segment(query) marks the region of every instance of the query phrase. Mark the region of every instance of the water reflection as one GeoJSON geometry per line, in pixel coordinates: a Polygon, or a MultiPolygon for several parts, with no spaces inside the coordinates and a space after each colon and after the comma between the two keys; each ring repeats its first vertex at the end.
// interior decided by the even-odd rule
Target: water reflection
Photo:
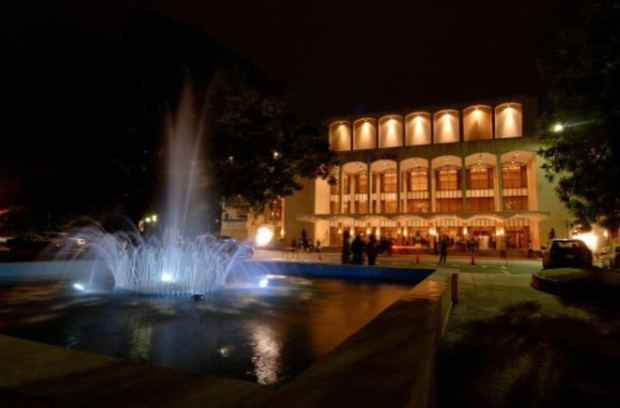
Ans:
{"type": "Polygon", "coordinates": [[[253,349],[252,361],[254,365],[254,374],[257,378],[257,382],[264,385],[271,385],[277,383],[281,367],[281,359],[280,352],[282,345],[281,339],[278,338],[278,334],[272,327],[260,324],[251,323],[249,327],[251,338],[251,345],[253,349]]]}
{"type": "Polygon", "coordinates": [[[32,285],[0,287],[0,332],[41,342],[189,371],[239,378],[267,385],[275,385],[293,376],[333,349],[408,290],[409,286],[364,283],[327,279],[312,279],[272,277],[267,288],[233,288],[210,294],[198,303],[189,298],[141,297],[118,295],[79,296],[62,294],[47,299],[50,293],[58,290],[57,284],[41,285],[34,290],[32,285]]]}
{"type": "Polygon", "coordinates": [[[129,355],[130,359],[140,361],[148,361],[153,347],[153,338],[154,330],[151,325],[145,325],[140,322],[129,328],[131,331],[130,350],[129,355]]]}

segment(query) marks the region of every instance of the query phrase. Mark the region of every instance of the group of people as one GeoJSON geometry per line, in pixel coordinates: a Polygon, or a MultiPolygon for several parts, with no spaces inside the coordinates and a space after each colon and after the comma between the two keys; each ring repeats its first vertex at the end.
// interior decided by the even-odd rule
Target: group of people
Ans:
{"type": "Polygon", "coordinates": [[[380,243],[377,242],[375,235],[370,235],[368,241],[364,241],[358,233],[352,242],[350,240],[350,235],[348,231],[343,232],[343,242],[341,254],[341,259],[343,264],[352,264],[363,265],[367,256],[368,261],[368,265],[375,265],[376,259],[381,250],[380,243]]]}

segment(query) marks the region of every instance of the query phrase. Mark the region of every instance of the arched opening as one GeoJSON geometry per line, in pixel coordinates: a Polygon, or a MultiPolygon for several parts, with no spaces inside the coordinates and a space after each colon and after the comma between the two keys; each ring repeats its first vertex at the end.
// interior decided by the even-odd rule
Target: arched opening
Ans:
{"type": "Polygon", "coordinates": [[[501,104],[495,107],[495,138],[498,139],[518,137],[522,137],[522,105],[514,102],[510,102],[501,104]]]}
{"type": "Polygon", "coordinates": [[[506,153],[501,157],[502,169],[502,179],[503,209],[506,211],[525,211],[537,208],[536,197],[536,174],[535,153],[526,151],[515,151],[506,153]]]}
{"type": "Polygon", "coordinates": [[[455,213],[463,211],[461,180],[462,159],[456,156],[441,156],[432,160],[433,176],[433,196],[435,197],[434,212],[441,213],[455,213]]]}
{"type": "Polygon", "coordinates": [[[455,110],[447,109],[445,110],[439,111],[434,114],[434,143],[438,144],[459,142],[460,140],[459,112],[455,110]]]}
{"type": "Polygon", "coordinates": [[[361,118],[354,122],[353,139],[354,141],[353,146],[353,150],[373,149],[377,147],[377,137],[376,120],[373,118],[361,118]]]}
{"type": "Polygon", "coordinates": [[[398,211],[397,204],[397,193],[398,183],[396,166],[396,162],[391,160],[380,160],[371,164],[371,206],[372,213],[395,213],[398,211]]]}
{"type": "Polygon", "coordinates": [[[390,115],[382,117],[379,121],[379,148],[397,147],[403,145],[403,126],[402,117],[398,115],[390,115]]]}
{"type": "Polygon", "coordinates": [[[332,123],[329,127],[329,141],[330,149],[334,151],[347,151],[351,150],[351,126],[350,122],[342,121],[338,121],[332,123]]]}
{"type": "Polygon", "coordinates": [[[343,203],[343,214],[363,214],[368,213],[368,193],[369,189],[368,180],[368,164],[361,162],[350,162],[343,165],[343,193],[342,197],[343,203]]]}
{"type": "Polygon", "coordinates": [[[495,155],[488,153],[480,153],[468,156],[465,160],[466,172],[466,195],[467,211],[472,212],[488,212],[495,211],[496,205],[496,188],[497,184],[496,175],[496,167],[497,159],[495,155]]]}
{"type": "Polygon", "coordinates": [[[463,127],[464,141],[472,141],[492,139],[492,110],[490,106],[482,105],[476,105],[466,108],[463,112],[463,127]]]}
{"type": "Polygon", "coordinates": [[[431,144],[432,139],[431,136],[431,126],[430,113],[426,112],[414,112],[407,115],[405,120],[406,124],[406,146],[424,145],[431,144]]]}
{"type": "Polygon", "coordinates": [[[429,160],[421,158],[409,158],[401,161],[401,213],[430,213],[430,208],[429,193],[430,189],[429,176],[429,160]]]}

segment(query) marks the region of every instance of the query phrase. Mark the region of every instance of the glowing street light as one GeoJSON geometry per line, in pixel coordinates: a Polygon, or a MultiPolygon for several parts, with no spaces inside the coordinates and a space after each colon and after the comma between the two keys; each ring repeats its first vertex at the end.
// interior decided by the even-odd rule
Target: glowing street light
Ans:
{"type": "Polygon", "coordinates": [[[559,123],[555,123],[557,124],[553,125],[552,130],[555,133],[559,133],[563,131],[564,129],[564,128],[563,124],[559,123]]]}
{"type": "Polygon", "coordinates": [[[255,242],[257,246],[262,247],[268,245],[272,240],[273,239],[274,233],[273,229],[267,226],[260,226],[257,230],[256,235],[255,242]]]}

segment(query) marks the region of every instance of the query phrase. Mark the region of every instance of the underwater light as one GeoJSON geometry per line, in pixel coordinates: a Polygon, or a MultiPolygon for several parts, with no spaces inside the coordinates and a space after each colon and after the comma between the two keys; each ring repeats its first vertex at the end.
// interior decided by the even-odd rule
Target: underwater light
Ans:
{"type": "Polygon", "coordinates": [[[85,289],[83,285],[79,283],[74,283],[73,286],[75,289],[82,291],[85,289]]]}
{"type": "Polygon", "coordinates": [[[269,282],[269,280],[265,278],[264,278],[259,281],[259,287],[264,288],[266,288],[268,286],[269,282]]]}

